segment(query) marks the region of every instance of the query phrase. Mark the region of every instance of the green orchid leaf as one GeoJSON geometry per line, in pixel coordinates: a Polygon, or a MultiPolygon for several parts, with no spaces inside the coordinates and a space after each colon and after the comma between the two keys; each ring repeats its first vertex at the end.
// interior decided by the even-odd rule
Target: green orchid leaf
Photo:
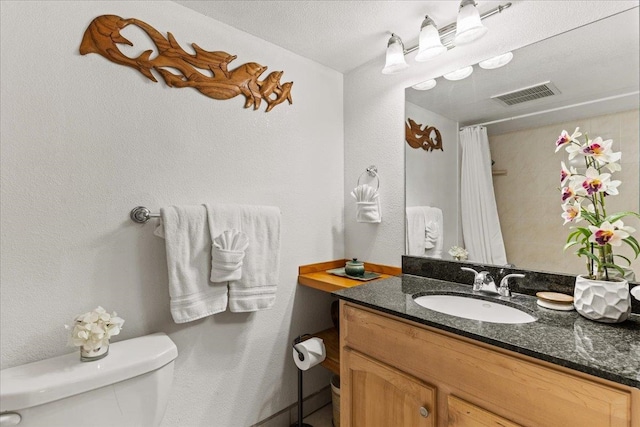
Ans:
{"type": "Polygon", "coordinates": [[[575,253],[579,256],[585,256],[593,260],[596,264],[600,265],[600,260],[597,256],[592,253],[587,249],[583,247],[583,248],[578,249],[575,253]]]}
{"type": "Polygon", "coordinates": [[[627,263],[629,265],[631,265],[631,261],[626,257],[622,255],[616,254],[615,254],[612,256],[624,259],[627,263]]]}
{"type": "Polygon", "coordinates": [[[620,212],[610,215],[605,218],[605,221],[607,221],[610,223],[612,223],[618,220],[627,216],[636,216],[634,217],[640,218],[640,214],[630,211],[623,211],[625,212],[620,212]]]}
{"type": "Polygon", "coordinates": [[[627,238],[621,240],[625,243],[630,246],[633,250],[636,258],[640,255],[640,245],[638,241],[632,236],[628,236],[627,238]]]}
{"type": "Polygon", "coordinates": [[[604,265],[603,263],[603,267],[608,268],[613,268],[618,271],[621,275],[623,278],[626,272],[625,271],[625,270],[618,266],[614,264],[609,263],[605,263],[604,265]]]}

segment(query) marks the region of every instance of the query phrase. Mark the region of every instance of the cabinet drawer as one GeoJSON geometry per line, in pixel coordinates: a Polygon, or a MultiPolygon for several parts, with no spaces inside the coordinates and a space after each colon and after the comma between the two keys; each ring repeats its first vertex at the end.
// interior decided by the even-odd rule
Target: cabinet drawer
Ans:
{"type": "Polygon", "coordinates": [[[463,399],[519,424],[535,426],[578,426],[582,427],[631,426],[631,391],[623,387],[610,386],[527,360],[501,349],[492,350],[489,346],[476,344],[438,331],[344,303],[341,322],[343,344],[384,363],[441,388],[453,391],[463,399]]]}

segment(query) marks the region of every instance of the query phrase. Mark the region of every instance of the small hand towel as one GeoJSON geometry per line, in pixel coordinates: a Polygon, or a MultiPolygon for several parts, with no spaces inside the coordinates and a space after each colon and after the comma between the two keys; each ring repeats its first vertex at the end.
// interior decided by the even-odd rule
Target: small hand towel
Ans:
{"type": "Polygon", "coordinates": [[[211,233],[216,236],[226,229],[237,229],[246,234],[249,244],[245,251],[242,269],[242,277],[238,280],[229,281],[229,307],[231,312],[246,312],[262,310],[271,308],[275,302],[277,286],[279,279],[280,249],[280,211],[277,207],[221,204],[206,204],[211,233]]]}
{"type": "Polygon", "coordinates": [[[202,206],[171,206],[160,210],[164,228],[169,280],[170,307],[172,316],[176,323],[184,323],[226,310],[228,298],[226,286],[213,285],[209,280],[211,268],[211,251],[212,241],[209,229],[206,209],[202,206]]]}
{"type": "Polygon", "coordinates": [[[238,280],[242,277],[242,268],[245,251],[249,244],[246,234],[235,229],[225,231],[217,237],[213,239],[212,254],[212,267],[210,280],[217,283],[238,280]]]}
{"type": "Polygon", "coordinates": [[[356,199],[356,221],[362,223],[381,223],[381,214],[380,199],[378,191],[374,188],[366,184],[360,184],[351,192],[351,196],[356,199]]]}

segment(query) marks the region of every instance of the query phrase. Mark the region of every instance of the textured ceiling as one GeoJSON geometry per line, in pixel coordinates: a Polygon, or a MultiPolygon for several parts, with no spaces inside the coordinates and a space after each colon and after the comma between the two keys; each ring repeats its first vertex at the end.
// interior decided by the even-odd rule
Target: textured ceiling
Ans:
{"type": "MultiPolygon", "coordinates": [[[[455,22],[459,1],[454,0],[444,1],[266,1],[200,1],[178,0],[177,3],[251,34],[343,73],[379,57],[383,64],[386,45],[392,30],[402,38],[406,48],[416,45],[421,24],[427,12],[440,28],[455,22]]],[[[478,5],[481,14],[508,1],[481,1],[478,5]]],[[[495,16],[488,19],[494,20],[499,18],[495,16]]]]}

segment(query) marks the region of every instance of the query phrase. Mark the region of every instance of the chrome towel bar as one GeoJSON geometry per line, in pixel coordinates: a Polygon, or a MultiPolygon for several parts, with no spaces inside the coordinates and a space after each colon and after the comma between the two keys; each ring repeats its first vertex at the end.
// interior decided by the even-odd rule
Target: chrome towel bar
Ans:
{"type": "Polygon", "coordinates": [[[159,218],[161,214],[157,213],[151,213],[150,210],[142,206],[138,206],[131,210],[130,215],[131,220],[137,223],[144,224],[152,218],[159,218]]]}

